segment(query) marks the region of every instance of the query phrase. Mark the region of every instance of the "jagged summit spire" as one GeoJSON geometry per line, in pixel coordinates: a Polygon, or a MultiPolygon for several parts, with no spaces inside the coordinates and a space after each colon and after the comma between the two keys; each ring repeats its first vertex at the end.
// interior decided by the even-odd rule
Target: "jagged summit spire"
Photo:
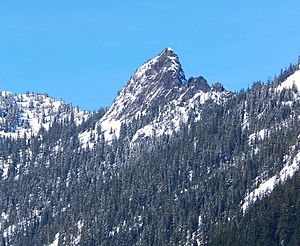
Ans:
{"type": "Polygon", "coordinates": [[[173,51],[173,49],[169,47],[168,47],[163,50],[172,51],[173,51]]]}
{"type": "Polygon", "coordinates": [[[164,76],[165,78],[164,74],[168,74],[172,77],[177,79],[179,81],[186,81],[185,76],[180,63],[179,58],[175,52],[170,48],[165,48],[160,54],[144,63],[141,67],[137,69],[133,77],[135,80],[146,79],[150,79],[154,76],[160,74],[162,79],[164,76]]]}
{"type": "Polygon", "coordinates": [[[168,47],[169,48],[165,48],[158,56],[160,60],[167,59],[173,59],[178,61],[179,64],[179,58],[177,54],[176,54],[174,50],[168,47]]]}
{"type": "MultiPolygon", "coordinates": [[[[182,111],[188,112],[196,103],[202,105],[209,99],[213,97],[218,92],[212,91],[206,80],[202,77],[192,77],[187,81],[178,56],[171,48],[165,48],[155,57],[149,60],[136,70],[133,76],[129,79],[127,83],[115,99],[111,107],[102,118],[99,124],[105,135],[105,139],[111,140],[114,135],[119,136],[122,122],[130,122],[134,119],[157,111],[157,109],[166,109],[169,113],[161,117],[166,117],[166,119],[172,126],[173,119],[180,122],[182,111]],[[175,118],[173,110],[175,106],[179,108],[177,116],[175,118]]],[[[187,113],[184,119],[188,119],[187,113]]]]}
{"type": "Polygon", "coordinates": [[[165,48],[160,54],[144,63],[141,67],[137,69],[132,78],[131,78],[115,100],[112,106],[103,119],[104,120],[109,117],[114,119],[121,120],[126,117],[129,118],[133,117],[139,112],[147,113],[149,109],[162,105],[175,98],[178,94],[182,85],[186,82],[185,76],[178,57],[176,53],[170,48],[165,48]]]}

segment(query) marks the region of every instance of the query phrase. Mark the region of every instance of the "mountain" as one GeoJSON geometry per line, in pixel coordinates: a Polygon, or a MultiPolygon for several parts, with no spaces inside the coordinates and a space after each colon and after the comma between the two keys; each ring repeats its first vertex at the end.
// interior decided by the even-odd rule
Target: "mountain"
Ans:
{"type": "Polygon", "coordinates": [[[81,111],[78,107],[74,108],[70,105],[63,101],[57,100],[45,94],[28,93],[24,94],[18,94],[14,95],[9,92],[2,91],[0,95],[0,135],[8,137],[21,137],[35,135],[43,128],[47,130],[55,121],[62,122],[68,119],[72,116],[78,125],[88,118],[90,114],[89,112],[81,111]]]}
{"type": "Polygon", "coordinates": [[[1,104],[0,164],[0,245],[204,245],[300,245],[300,171],[300,64],[291,65],[272,81],[266,83],[256,82],[249,89],[234,93],[225,90],[219,82],[210,86],[203,77],[186,79],[178,57],[172,49],[168,48],[141,66],[120,92],[109,109],[101,109],[96,113],[83,112],[61,101],[39,94],[13,95],[2,91],[1,104]]]}
{"type": "Polygon", "coordinates": [[[186,80],[185,75],[178,57],[176,53],[170,48],[165,48],[159,55],[143,64],[140,68],[138,68],[132,77],[118,95],[105,115],[97,124],[97,129],[91,129],[81,134],[81,138],[84,145],[91,142],[89,137],[91,134],[98,135],[103,132],[106,140],[110,141],[115,137],[119,137],[122,123],[129,123],[138,118],[147,116],[151,117],[148,123],[137,130],[132,138],[133,142],[143,138],[155,135],[170,134],[174,131],[178,131],[180,124],[188,121],[191,111],[197,111],[196,121],[200,118],[201,111],[208,103],[219,103],[224,102],[231,93],[225,90],[220,83],[216,83],[211,88],[203,77],[190,78],[186,80]],[[101,128],[101,133],[96,130],[101,128]]]}

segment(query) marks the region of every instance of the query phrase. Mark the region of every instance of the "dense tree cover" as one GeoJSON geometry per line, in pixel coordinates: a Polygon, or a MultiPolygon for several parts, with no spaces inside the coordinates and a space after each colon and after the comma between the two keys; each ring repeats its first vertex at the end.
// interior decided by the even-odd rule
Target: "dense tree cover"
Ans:
{"type": "Polygon", "coordinates": [[[2,168],[0,187],[1,210],[0,219],[1,245],[48,245],[58,235],[60,245],[222,245],[272,245],[280,243],[284,245],[298,244],[299,238],[299,174],[285,184],[279,185],[271,196],[255,203],[242,215],[241,204],[246,194],[270,177],[277,174],[285,164],[287,154],[292,159],[299,151],[298,137],[300,133],[299,113],[300,109],[299,101],[295,100],[295,88],[276,92],[274,84],[264,84],[257,82],[249,89],[233,95],[224,105],[218,105],[212,102],[207,103],[201,114],[201,121],[194,122],[197,109],[191,111],[188,123],[181,125],[180,130],[169,136],[165,135],[134,143],[129,142],[136,130],[150,122],[160,108],[153,109],[151,114],[136,119],[130,124],[123,124],[119,138],[107,144],[102,133],[96,137],[97,143],[92,147],[82,148],[78,134],[86,129],[97,127],[96,123],[103,115],[106,110],[102,110],[77,127],[72,116],[63,122],[55,121],[49,131],[42,129],[37,136],[17,139],[0,138],[0,161],[2,168]]]}
{"type": "Polygon", "coordinates": [[[245,215],[239,214],[230,221],[230,223],[218,225],[215,230],[211,233],[210,244],[213,245],[300,245],[300,186],[300,173],[298,172],[292,179],[287,181],[284,185],[278,185],[270,196],[254,204],[245,215]]]}
{"type": "Polygon", "coordinates": [[[5,131],[5,132],[14,130],[19,124],[19,115],[20,113],[18,107],[16,107],[16,102],[11,94],[3,94],[5,95],[0,94],[0,130],[5,131]]]}

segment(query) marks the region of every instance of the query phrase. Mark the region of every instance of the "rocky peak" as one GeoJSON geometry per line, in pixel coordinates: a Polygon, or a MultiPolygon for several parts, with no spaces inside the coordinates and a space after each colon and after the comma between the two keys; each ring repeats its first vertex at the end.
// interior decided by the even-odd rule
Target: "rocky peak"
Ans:
{"type": "Polygon", "coordinates": [[[159,60],[163,61],[164,60],[177,59],[175,60],[179,61],[178,55],[170,48],[166,48],[157,56],[159,60]]]}
{"type": "Polygon", "coordinates": [[[190,87],[194,87],[196,90],[200,90],[204,92],[209,92],[211,89],[209,85],[208,84],[206,79],[203,78],[205,77],[200,76],[195,78],[194,77],[190,77],[188,80],[188,84],[190,87]]]}
{"type": "Polygon", "coordinates": [[[170,48],[165,48],[159,55],[143,64],[139,69],[137,69],[133,77],[129,82],[133,83],[136,82],[143,82],[143,80],[151,81],[155,81],[155,83],[159,83],[165,87],[169,87],[177,83],[180,84],[185,81],[186,81],[185,76],[183,71],[178,57],[176,53],[170,48]]]}
{"type": "MultiPolygon", "coordinates": [[[[121,124],[125,122],[130,122],[135,118],[146,115],[159,108],[162,113],[158,117],[155,124],[161,124],[166,126],[159,127],[163,133],[167,126],[175,125],[179,126],[179,121],[186,121],[188,117],[188,112],[196,107],[201,107],[210,97],[214,102],[219,98],[218,91],[213,91],[203,77],[192,77],[187,81],[178,56],[172,49],[166,48],[157,56],[149,60],[140,67],[136,71],[116,98],[110,108],[98,123],[105,136],[105,139],[109,141],[115,136],[119,136],[121,124]]],[[[83,136],[90,136],[90,132],[81,133],[81,139],[86,138],[83,136]]],[[[215,85],[213,89],[221,91],[223,87],[215,85]]]]}
{"type": "Polygon", "coordinates": [[[131,118],[136,116],[139,114],[145,114],[152,108],[154,108],[174,99],[179,92],[181,87],[186,81],[178,56],[172,49],[166,47],[159,55],[143,64],[140,68],[138,68],[133,76],[114,101],[110,109],[107,113],[104,119],[108,118],[116,120],[122,120],[126,118],[131,118]]]}
{"type": "Polygon", "coordinates": [[[211,89],[212,91],[221,92],[225,91],[225,89],[221,83],[217,82],[218,83],[213,84],[211,89]]]}

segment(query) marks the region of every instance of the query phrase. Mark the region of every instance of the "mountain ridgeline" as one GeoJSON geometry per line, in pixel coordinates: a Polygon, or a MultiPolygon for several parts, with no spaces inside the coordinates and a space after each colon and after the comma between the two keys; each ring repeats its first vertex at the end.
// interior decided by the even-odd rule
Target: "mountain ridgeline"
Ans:
{"type": "Polygon", "coordinates": [[[85,112],[76,107],[43,94],[28,93],[20,95],[2,92],[0,98],[0,245],[209,245],[300,245],[300,175],[298,171],[300,164],[300,76],[299,64],[291,65],[272,81],[265,83],[257,82],[250,88],[236,93],[228,91],[219,83],[210,85],[202,76],[186,79],[177,54],[168,47],[158,55],[141,66],[129,80],[108,109],[101,109],[96,113],[85,112]]]}

